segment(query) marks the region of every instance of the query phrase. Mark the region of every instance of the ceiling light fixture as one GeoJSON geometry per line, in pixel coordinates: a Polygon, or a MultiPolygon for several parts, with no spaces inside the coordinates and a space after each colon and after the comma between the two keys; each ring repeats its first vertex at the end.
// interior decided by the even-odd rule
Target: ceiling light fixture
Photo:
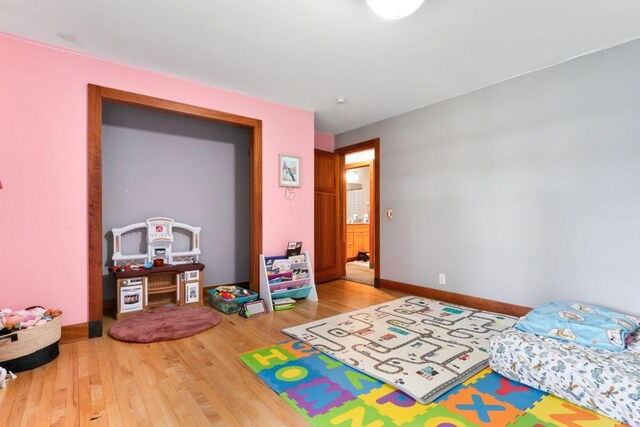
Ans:
{"type": "Polygon", "coordinates": [[[345,98],[339,97],[335,99],[335,102],[338,104],[345,104],[346,102],[345,98]]]}
{"type": "Polygon", "coordinates": [[[422,4],[425,0],[367,0],[368,5],[376,14],[385,19],[394,20],[406,17],[415,12],[422,4]]]}

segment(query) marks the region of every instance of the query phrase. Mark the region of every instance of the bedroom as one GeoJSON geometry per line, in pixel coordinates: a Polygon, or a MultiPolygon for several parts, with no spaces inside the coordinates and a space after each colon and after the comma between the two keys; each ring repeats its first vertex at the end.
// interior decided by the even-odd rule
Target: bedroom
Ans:
{"type": "MultiPolygon", "coordinates": [[[[302,419],[237,361],[237,354],[286,339],[282,328],[390,300],[407,285],[492,301],[496,312],[500,303],[530,308],[550,300],[579,300],[637,316],[640,234],[638,92],[640,10],[634,2],[609,3],[601,1],[527,2],[516,7],[509,2],[436,2],[427,0],[411,17],[385,22],[371,12],[364,1],[288,2],[268,7],[252,1],[242,5],[179,6],[171,1],[153,11],[159,14],[139,28],[152,4],[99,6],[69,1],[67,11],[53,4],[10,1],[0,4],[1,56],[0,149],[0,262],[8,274],[0,288],[1,306],[17,309],[42,304],[63,310],[65,331],[87,338],[90,320],[88,249],[87,84],[92,84],[262,120],[262,247],[259,253],[279,254],[288,241],[300,241],[316,260],[314,224],[314,148],[337,149],[380,137],[380,290],[339,282],[318,284],[319,309],[303,307],[233,326],[224,321],[210,331],[206,358],[193,351],[198,342],[132,350],[102,338],[62,344],[56,371],[40,370],[52,380],[68,373],[69,382],[32,382],[57,419],[90,416],[143,422],[164,409],[143,404],[151,398],[170,403],[181,389],[195,396],[175,404],[171,411],[211,422],[249,424],[264,411],[274,424],[300,425],[302,419]],[[114,369],[151,369],[132,359],[163,358],[191,355],[191,365],[164,366],[176,385],[157,377],[158,388],[144,386],[140,373],[133,380],[112,374],[114,369]],[[290,202],[277,182],[279,153],[301,157],[301,185],[290,202]],[[206,364],[211,357],[224,371],[237,387],[216,382],[206,364]],[[113,391],[129,385],[138,391],[130,408],[113,391]],[[220,400],[216,386],[251,404],[250,408],[220,400]],[[117,361],[104,365],[100,356],[120,348],[117,361]],[[239,22],[255,29],[237,40],[239,22]],[[196,404],[201,398],[211,403],[197,416],[196,404]],[[79,397],[95,387],[97,396],[89,400],[79,397]],[[370,66],[370,81],[360,74],[370,66]]],[[[2,420],[34,414],[39,398],[29,396],[26,406],[10,411],[2,403],[2,420]]],[[[28,372],[7,386],[26,398],[28,372]]]]}

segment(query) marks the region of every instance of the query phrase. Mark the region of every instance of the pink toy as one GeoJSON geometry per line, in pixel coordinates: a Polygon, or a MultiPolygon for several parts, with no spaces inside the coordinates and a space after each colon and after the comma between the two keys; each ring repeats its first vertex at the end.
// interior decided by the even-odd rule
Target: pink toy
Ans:
{"type": "Polygon", "coordinates": [[[36,306],[34,307],[30,307],[24,310],[14,311],[7,309],[0,310],[0,326],[12,330],[19,330],[31,328],[35,326],[41,325],[62,314],[60,310],[46,310],[42,307],[36,306]]]}

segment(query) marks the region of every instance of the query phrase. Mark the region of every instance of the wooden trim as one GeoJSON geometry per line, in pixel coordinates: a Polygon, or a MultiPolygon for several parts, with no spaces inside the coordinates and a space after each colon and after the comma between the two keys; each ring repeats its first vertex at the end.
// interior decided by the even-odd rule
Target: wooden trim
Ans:
{"type": "Polygon", "coordinates": [[[261,120],[219,111],[197,106],[136,93],[106,87],[94,86],[100,88],[101,101],[110,101],[127,104],[139,107],[143,107],[159,111],[167,112],[184,115],[195,118],[211,120],[219,123],[248,128],[254,128],[260,124],[261,120]]]}
{"type": "MultiPolygon", "coordinates": [[[[346,233],[344,224],[346,216],[346,179],[345,175],[346,167],[344,163],[345,155],[351,153],[370,149],[374,149],[373,169],[374,185],[374,189],[373,208],[370,213],[370,222],[374,225],[373,242],[371,250],[371,256],[374,267],[374,285],[377,287],[380,280],[380,224],[382,216],[380,213],[380,138],[376,138],[370,140],[334,150],[335,153],[340,155],[341,161],[341,170],[340,174],[343,180],[342,185],[342,220],[343,227],[341,231],[342,235],[342,246],[346,248],[346,233]]],[[[343,249],[342,265],[346,265],[345,252],[343,249]]],[[[343,276],[347,273],[343,270],[343,276]]]]}
{"type": "Polygon", "coordinates": [[[372,211],[373,215],[371,216],[374,226],[374,244],[373,248],[374,268],[374,282],[378,287],[381,275],[380,248],[381,243],[380,236],[380,231],[382,216],[380,213],[380,160],[380,139],[378,138],[372,140],[374,149],[374,184],[374,208],[372,211]]]}
{"type": "Polygon", "coordinates": [[[375,236],[375,226],[378,216],[375,207],[375,185],[376,181],[375,176],[375,165],[370,160],[369,173],[369,199],[371,207],[369,211],[369,244],[370,252],[369,267],[375,269],[377,262],[375,254],[376,239],[375,236]]]}
{"type": "Polygon", "coordinates": [[[528,307],[477,297],[456,293],[425,287],[398,282],[385,279],[380,279],[380,288],[398,291],[413,295],[419,296],[477,309],[519,317],[526,315],[532,309],[528,307]]]}
{"type": "Polygon", "coordinates": [[[97,322],[102,320],[103,312],[102,275],[102,106],[104,101],[111,101],[196,118],[214,121],[219,123],[251,129],[251,137],[250,146],[250,172],[251,176],[250,215],[251,240],[250,245],[250,281],[252,290],[257,291],[259,287],[259,256],[262,251],[262,132],[262,124],[261,120],[187,104],[90,84],[88,88],[88,222],[88,275],[89,297],[89,322],[97,322]]]}
{"type": "MultiPolygon", "coordinates": [[[[343,155],[349,154],[354,152],[363,151],[375,148],[375,142],[378,141],[379,143],[379,138],[369,140],[348,146],[335,149],[334,152],[343,155]]],[[[376,155],[378,154],[376,151],[376,155]]]]}
{"type": "Polygon", "coordinates": [[[250,209],[251,213],[250,224],[250,284],[249,289],[259,293],[259,257],[262,252],[263,227],[262,220],[263,211],[262,196],[263,189],[262,182],[262,121],[258,120],[251,129],[250,168],[250,179],[251,183],[250,192],[250,209]]]}
{"type": "Polygon", "coordinates": [[[61,335],[60,344],[66,344],[70,343],[84,340],[88,339],[89,327],[88,321],[84,323],[77,324],[71,325],[66,325],[61,327],[61,335]]]}
{"type": "Polygon", "coordinates": [[[88,266],[89,302],[88,321],[97,321],[102,319],[103,314],[102,263],[102,130],[102,88],[94,85],[88,85],[88,145],[87,149],[88,157],[88,266]]]}
{"type": "Polygon", "coordinates": [[[340,246],[337,250],[337,260],[340,264],[340,277],[346,276],[346,213],[346,190],[345,155],[338,155],[338,160],[337,165],[338,169],[337,174],[339,181],[339,190],[337,194],[338,205],[336,206],[338,218],[337,222],[339,234],[336,239],[336,242],[341,242],[340,246]]]}
{"type": "Polygon", "coordinates": [[[372,165],[372,161],[370,160],[366,160],[368,161],[352,162],[354,163],[345,164],[345,169],[347,170],[364,167],[371,167],[372,165]]]}

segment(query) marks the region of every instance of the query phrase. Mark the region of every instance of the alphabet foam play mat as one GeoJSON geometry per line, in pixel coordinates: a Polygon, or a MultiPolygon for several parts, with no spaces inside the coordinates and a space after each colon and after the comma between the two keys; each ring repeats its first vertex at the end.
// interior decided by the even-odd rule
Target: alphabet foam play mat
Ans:
{"type": "Polygon", "coordinates": [[[427,426],[432,427],[501,426],[528,427],[539,426],[622,427],[621,423],[524,385],[508,380],[487,368],[426,405],[419,403],[405,393],[394,387],[354,369],[300,341],[293,340],[242,354],[240,359],[296,411],[313,426],[427,426]]]}

